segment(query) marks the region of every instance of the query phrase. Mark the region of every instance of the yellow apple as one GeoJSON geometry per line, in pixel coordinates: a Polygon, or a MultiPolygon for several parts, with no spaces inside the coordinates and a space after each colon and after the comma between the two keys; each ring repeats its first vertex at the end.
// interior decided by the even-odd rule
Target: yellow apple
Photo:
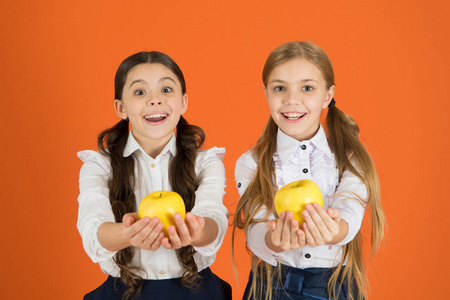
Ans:
{"type": "Polygon", "coordinates": [[[180,213],[184,220],[186,211],[185,210],[185,204],[182,198],[179,194],[175,192],[165,191],[156,191],[146,196],[140,203],[138,211],[138,215],[140,219],[147,216],[151,218],[155,217],[159,217],[160,221],[164,224],[164,232],[166,237],[168,237],[168,233],[167,230],[170,225],[176,226],[173,216],[176,213],[180,213]]]}
{"type": "Polygon", "coordinates": [[[321,191],[317,184],[310,180],[306,179],[289,183],[281,188],[275,195],[275,208],[278,215],[284,211],[291,211],[294,213],[294,217],[298,222],[300,227],[304,220],[302,212],[305,208],[305,205],[309,203],[317,203],[323,207],[323,199],[321,191]]]}

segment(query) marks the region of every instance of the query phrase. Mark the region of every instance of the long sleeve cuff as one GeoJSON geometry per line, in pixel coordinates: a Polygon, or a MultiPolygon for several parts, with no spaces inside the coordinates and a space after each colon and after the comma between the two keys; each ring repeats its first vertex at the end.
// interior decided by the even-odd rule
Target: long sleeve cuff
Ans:
{"type": "Polygon", "coordinates": [[[249,228],[246,233],[247,237],[248,244],[253,253],[257,256],[262,260],[276,267],[280,258],[284,258],[284,254],[273,251],[267,246],[265,241],[265,237],[268,231],[264,223],[257,223],[249,226],[249,228]]]}
{"type": "Polygon", "coordinates": [[[214,241],[206,246],[198,247],[193,247],[197,252],[203,256],[212,256],[216,254],[220,248],[224,240],[228,225],[228,220],[222,212],[222,214],[211,212],[208,212],[199,214],[198,215],[204,218],[210,218],[216,222],[218,227],[218,233],[214,241]]]}
{"type": "Polygon", "coordinates": [[[83,246],[86,252],[93,262],[96,263],[108,260],[114,256],[117,251],[110,251],[102,246],[98,238],[98,230],[101,225],[106,222],[106,220],[102,221],[101,219],[97,219],[96,222],[87,222],[83,228],[79,227],[79,231],[82,237],[83,242],[83,246]]]}

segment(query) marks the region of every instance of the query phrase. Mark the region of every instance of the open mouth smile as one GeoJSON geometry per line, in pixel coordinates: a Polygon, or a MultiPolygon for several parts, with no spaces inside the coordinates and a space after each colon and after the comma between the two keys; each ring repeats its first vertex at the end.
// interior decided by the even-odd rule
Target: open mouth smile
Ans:
{"type": "Polygon", "coordinates": [[[284,118],[291,121],[295,121],[303,118],[306,114],[306,113],[288,112],[286,113],[281,113],[284,118]]]}
{"type": "Polygon", "coordinates": [[[155,114],[151,114],[144,116],[144,118],[145,120],[151,122],[159,122],[165,120],[168,116],[168,114],[166,113],[153,113],[155,114]]]}

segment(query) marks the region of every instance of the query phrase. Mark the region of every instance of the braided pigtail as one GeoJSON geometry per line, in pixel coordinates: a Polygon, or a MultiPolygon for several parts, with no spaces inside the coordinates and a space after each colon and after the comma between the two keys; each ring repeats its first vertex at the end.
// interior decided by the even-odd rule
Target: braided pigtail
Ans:
{"type": "MultiPolygon", "coordinates": [[[[176,141],[177,153],[170,166],[170,180],[172,188],[175,192],[179,193],[184,200],[187,212],[191,211],[195,204],[195,193],[199,185],[195,170],[195,166],[198,150],[203,144],[205,139],[205,135],[203,131],[199,126],[191,125],[181,116],[177,126],[177,137],[176,141]]],[[[186,246],[177,251],[180,264],[183,268],[184,272],[181,281],[182,285],[189,288],[195,288],[198,283],[199,278],[197,265],[194,259],[195,249],[191,246],[186,246]]]]}
{"type": "MultiPolygon", "coordinates": [[[[135,183],[134,168],[135,163],[133,155],[127,157],[123,157],[123,153],[128,138],[129,122],[126,120],[122,120],[113,127],[105,130],[98,136],[98,146],[102,153],[110,158],[112,171],[112,177],[108,183],[109,191],[109,198],[116,223],[120,223],[125,213],[136,212],[136,204],[134,192],[135,183]]],[[[124,293],[123,299],[127,299],[133,295],[138,294],[142,287],[141,277],[137,273],[142,270],[140,267],[130,265],[135,251],[134,247],[128,247],[117,252],[114,258],[115,263],[119,266],[121,279],[130,289],[124,293]]]]}

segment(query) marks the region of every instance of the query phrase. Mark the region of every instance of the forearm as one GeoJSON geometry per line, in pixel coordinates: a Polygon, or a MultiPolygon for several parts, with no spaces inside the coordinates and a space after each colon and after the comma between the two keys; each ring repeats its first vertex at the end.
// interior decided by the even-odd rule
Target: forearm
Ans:
{"type": "Polygon", "coordinates": [[[203,247],[208,245],[212,243],[216,238],[218,234],[218,227],[217,223],[213,219],[206,217],[204,219],[205,223],[200,237],[197,241],[193,242],[191,245],[195,247],[203,247]]]}
{"type": "Polygon", "coordinates": [[[123,231],[123,223],[117,223],[107,222],[100,225],[97,233],[100,244],[105,248],[110,251],[118,251],[131,246],[130,242],[124,238],[122,233],[123,231]]]}
{"type": "Polygon", "coordinates": [[[338,234],[334,237],[330,243],[331,244],[336,244],[342,241],[347,236],[349,229],[348,223],[345,220],[341,219],[340,218],[339,226],[339,230],[338,234]]]}
{"type": "Polygon", "coordinates": [[[267,247],[271,250],[278,253],[281,253],[285,251],[281,246],[277,246],[273,244],[271,236],[272,232],[272,231],[269,230],[266,234],[265,237],[265,242],[267,247]]]}
{"type": "Polygon", "coordinates": [[[340,245],[344,245],[350,242],[360,230],[365,211],[365,206],[368,196],[367,189],[363,182],[359,178],[349,171],[345,171],[340,181],[334,197],[331,198],[331,203],[330,207],[340,211],[342,220],[345,220],[348,225],[348,229],[347,234],[341,241],[337,242],[340,245]]]}
{"type": "MultiPolygon", "coordinates": [[[[265,238],[269,230],[267,228],[265,223],[261,222],[262,223],[256,223],[249,225],[245,232],[246,236],[247,243],[252,252],[262,260],[276,267],[278,258],[284,256],[283,252],[276,252],[269,248],[266,242],[265,238]]],[[[260,216],[255,216],[258,218],[260,216]]]]}

